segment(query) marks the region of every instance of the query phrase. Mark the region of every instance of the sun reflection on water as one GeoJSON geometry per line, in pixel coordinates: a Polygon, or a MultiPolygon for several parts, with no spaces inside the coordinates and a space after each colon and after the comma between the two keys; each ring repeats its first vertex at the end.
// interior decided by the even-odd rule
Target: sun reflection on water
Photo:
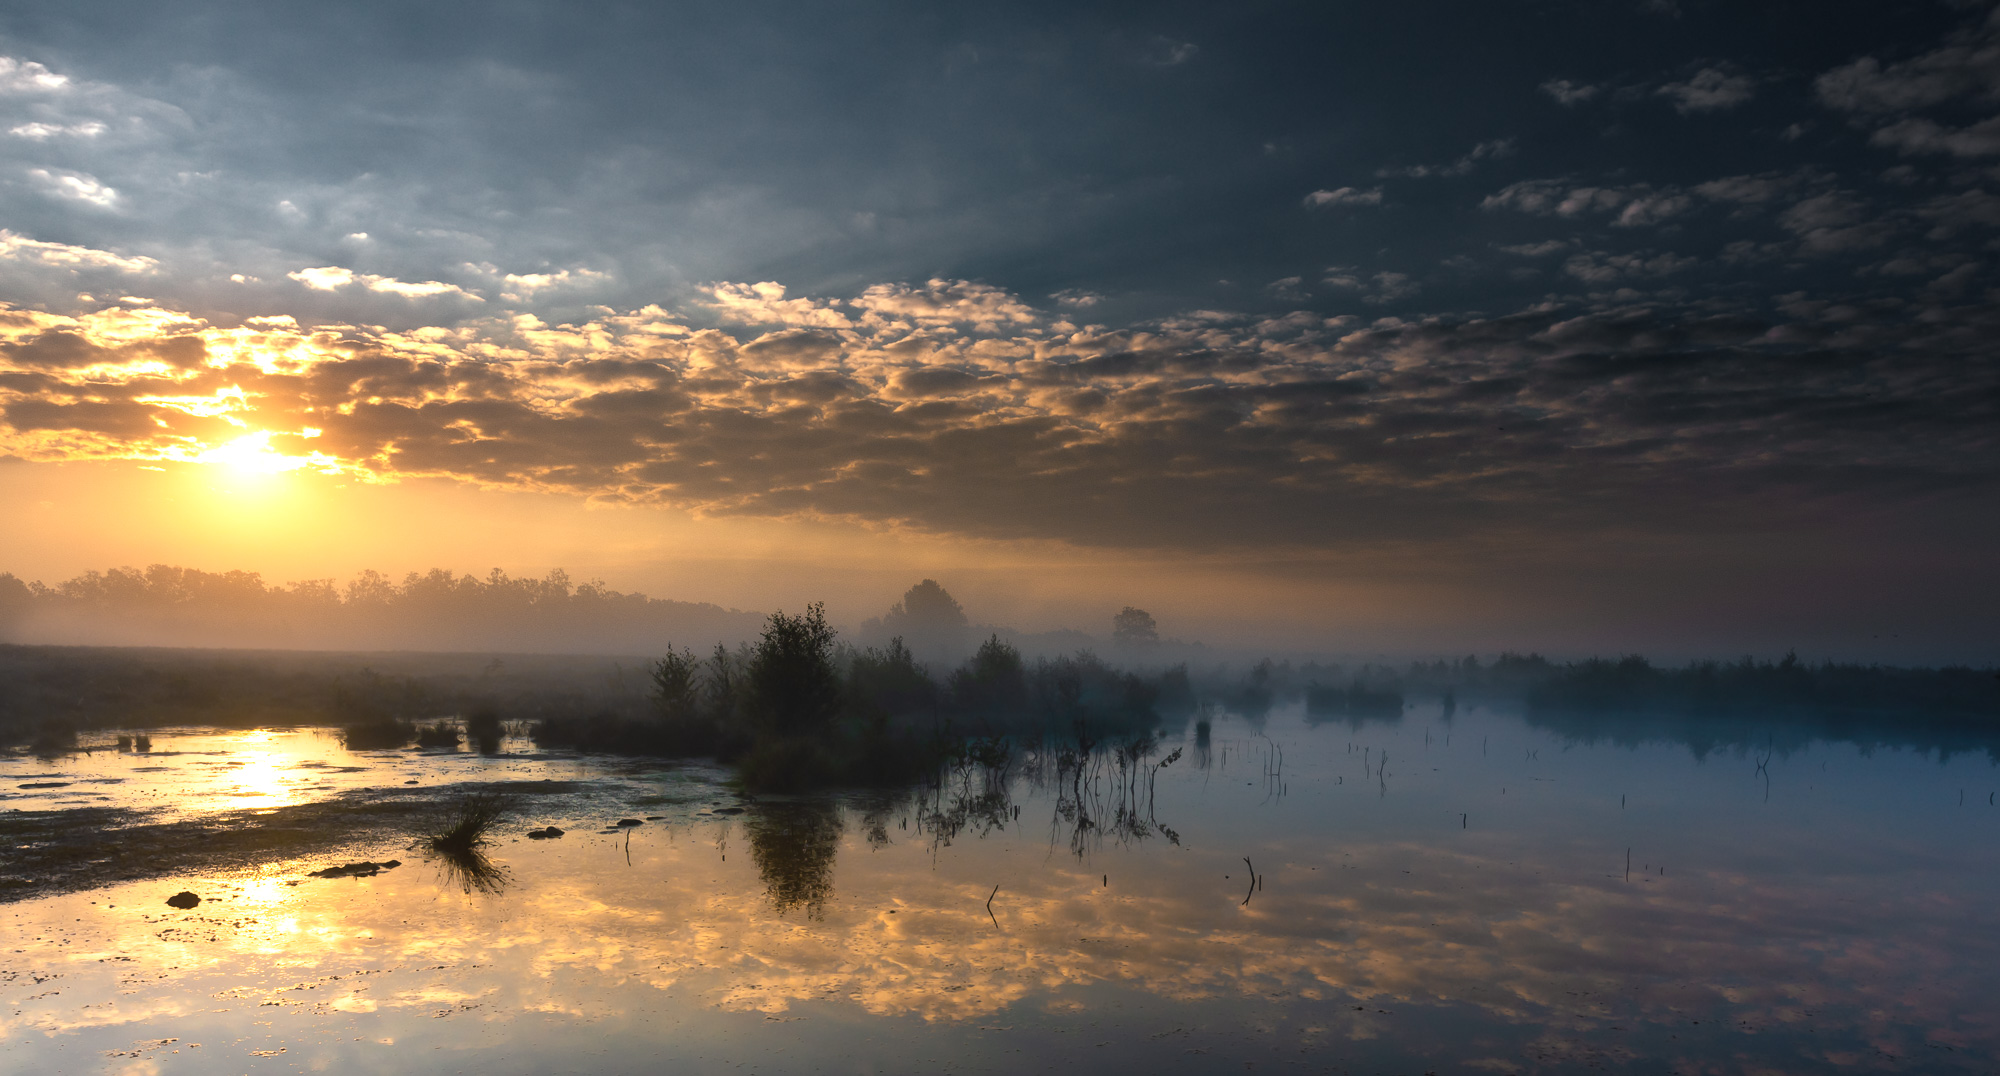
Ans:
{"type": "MultiPolygon", "coordinates": [[[[1073,848],[1052,788],[1021,784],[990,826],[943,843],[913,801],[763,801],[732,821],[688,803],[663,808],[644,825],[606,832],[610,816],[551,801],[521,809],[490,853],[509,884],[471,888],[404,852],[405,866],[366,877],[307,878],[322,862],[282,862],[248,875],[139,884],[20,905],[16,960],[65,975],[62,997],[39,997],[19,980],[0,987],[0,1042],[45,1035],[88,1036],[91,1047],[146,1036],[242,1034],[265,1018],[287,1065],[332,1057],[318,1041],[402,1042],[411,1054],[337,1054],[366,1071],[421,1071],[430,1048],[496,1050],[518,1068],[559,1062],[557,1039],[636,1058],[677,1049],[667,1029],[740,1016],[773,1022],[726,1046],[737,1059],[815,1039],[783,1033],[779,1020],[900,1032],[1066,1034],[1088,1023],[1126,1051],[1173,1034],[1175,1065],[1197,1069],[1231,1050],[1249,1059],[1283,1029],[1289,1049],[1433,1058],[1465,1067],[1579,1067],[1609,1056],[1671,1060],[1700,1040],[1699,1056],[1738,1057],[1726,1070],[1831,1068],[1872,1048],[1904,1056],[1938,1042],[1975,1061],[2000,1047],[2000,1024],[1976,1002],[2000,989],[2000,940],[1977,897],[1995,865],[1987,852],[1913,890],[1905,848],[1886,848],[1879,869],[1841,869],[1837,887],[1810,865],[1853,844],[1839,832],[1793,833],[1762,812],[1739,834],[1709,826],[1713,863],[1638,877],[1607,868],[1592,792],[1550,782],[1487,808],[1552,811],[1521,828],[1440,826],[1423,800],[1407,833],[1391,799],[1328,782],[1317,799],[1302,771],[1285,816],[1220,770],[1164,784],[1160,811],[1179,837],[1073,848]],[[169,914],[160,899],[182,885],[204,890],[203,905],[169,914]],[[1242,852],[1266,881],[1244,902],[1242,852]],[[530,824],[562,824],[562,840],[526,841],[530,824]],[[211,1012],[162,1005],[175,997],[214,998],[211,1012]]],[[[307,755],[289,731],[262,730],[232,739],[223,760],[245,762],[238,784],[262,789],[307,755]]],[[[1610,835],[1646,848],[1660,833],[1630,828],[1610,835]]],[[[1440,779],[1437,796],[1462,797],[1466,781],[1440,779]]],[[[356,847],[354,860],[402,849],[356,847]]],[[[1638,817],[1609,808],[1607,827],[1638,817]]],[[[809,1068],[795,1056],[764,1067],[809,1068]]]]}

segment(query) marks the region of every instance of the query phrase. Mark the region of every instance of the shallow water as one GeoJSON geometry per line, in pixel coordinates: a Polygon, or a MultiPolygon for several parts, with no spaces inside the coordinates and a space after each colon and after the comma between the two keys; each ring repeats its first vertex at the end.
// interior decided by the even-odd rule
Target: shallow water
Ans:
{"type": "Polygon", "coordinates": [[[125,777],[89,793],[185,813],[254,793],[315,797],[357,784],[589,778],[589,793],[533,800],[491,849],[496,874],[468,879],[395,843],[352,846],[345,858],[404,861],[374,878],[305,878],[334,859],[277,862],[226,876],[166,878],[0,906],[0,1065],[13,1072],[795,1072],[1139,1070],[1422,1071],[1991,1071],[2000,1057],[2000,810],[1993,758],[1773,736],[1770,747],[1696,749],[1668,738],[1631,746],[1578,742],[1509,714],[1461,712],[1448,723],[1433,705],[1395,723],[1309,725],[1298,710],[1169,737],[1136,761],[1102,753],[1080,770],[1023,755],[1000,781],[972,768],[923,795],[755,800],[738,815],[717,771],[571,758],[345,751],[313,731],[181,732],[167,738],[177,759],[244,762],[141,779],[139,759],[5,763],[0,786],[15,789],[46,773],[125,777]],[[208,899],[185,913],[163,903],[184,887],[208,899]],[[530,842],[526,829],[553,822],[566,837],[530,842]],[[650,821],[606,832],[623,815],[650,821]]]}

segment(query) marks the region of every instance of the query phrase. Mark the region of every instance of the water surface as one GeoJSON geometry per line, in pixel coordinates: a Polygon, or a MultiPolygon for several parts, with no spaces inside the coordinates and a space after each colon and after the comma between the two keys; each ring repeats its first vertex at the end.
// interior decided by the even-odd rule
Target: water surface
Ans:
{"type": "Polygon", "coordinates": [[[192,818],[222,806],[283,805],[376,785],[581,781],[575,793],[525,798],[490,852],[494,871],[472,878],[376,835],[312,860],[281,859],[218,874],[161,878],[1,905],[0,1058],[11,1072],[802,1072],[1123,1070],[1404,1072],[1671,1071],[1991,1071],[2000,1057],[2000,840],[1993,755],[1820,739],[1775,727],[1761,745],[1661,733],[1639,743],[1591,742],[1510,714],[1430,706],[1391,722],[1313,724],[1296,708],[1080,760],[1018,750],[1002,772],[969,764],[923,792],[740,799],[716,769],[533,754],[350,752],[314,730],[156,732],[153,753],[0,762],[7,807],[130,806],[192,818]],[[404,865],[369,878],[307,878],[333,860],[395,858],[404,865]],[[188,912],[163,903],[182,888],[207,898],[188,912]],[[565,828],[558,840],[526,840],[529,827],[565,828]]]}

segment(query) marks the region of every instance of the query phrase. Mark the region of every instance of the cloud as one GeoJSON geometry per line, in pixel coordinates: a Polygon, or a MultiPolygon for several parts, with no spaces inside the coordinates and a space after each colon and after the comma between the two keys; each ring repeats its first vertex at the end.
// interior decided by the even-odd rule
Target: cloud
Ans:
{"type": "Polygon", "coordinates": [[[1692,188],[1695,193],[1713,201],[1743,204],[1760,204],[1772,201],[1794,189],[1804,180],[1797,174],[1764,173],[1766,174],[1729,176],[1701,183],[1692,188]]]}
{"type": "Polygon", "coordinates": [[[1964,100],[1987,107],[2000,102],[2000,12],[1994,11],[1982,26],[1958,31],[1948,44],[1886,67],[1875,57],[1865,57],[1822,74],[1814,83],[1817,96],[1826,107],[1852,114],[1858,122],[1879,124],[1870,136],[1870,144],[1906,155],[1939,154],[1960,157],[2000,156],[2000,115],[1964,124],[1957,116],[1948,121],[1908,114],[1964,100]]]}
{"type": "Polygon", "coordinates": [[[26,173],[47,193],[59,198],[88,204],[103,208],[113,207],[118,201],[118,192],[91,175],[69,171],[32,168],[26,173]]]}
{"type": "Polygon", "coordinates": [[[1375,304],[1398,301],[1416,294],[1422,289],[1408,274],[1385,271],[1367,275],[1351,267],[1328,267],[1322,278],[1323,285],[1337,289],[1360,292],[1362,301],[1375,304]]]}
{"type": "Polygon", "coordinates": [[[2000,100],[2000,43],[1988,33],[1960,34],[1955,42],[1885,68],[1876,57],[1865,57],[1821,74],[1813,84],[1819,100],[1830,109],[1866,115],[1882,115],[1932,107],[1963,96],[1983,101],[2000,100]]]}
{"type": "Polygon", "coordinates": [[[95,137],[105,132],[107,125],[99,121],[84,121],[70,124],[39,122],[23,123],[10,128],[8,133],[14,136],[35,141],[44,141],[65,135],[87,138],[95,137]]]}
{"type": "Polygon", "coordinates": [[[1673,188],[1658,189],[1642,184],[1619,187],[1573,186],[1561,181],[1531,180],[1514,183],[1482,200],[1481,207],[1486,210],[1509,209],[1534,215],[1569,217],[1597,214],[1615,214],[1614,226],[1633,227],[1655,224],[1688,211],[1696,204],[1692,198],[1673,188]]]}
{"type": "Polygon", "coordinates": [[[1380,187],[1364,191],[1353,187],[1341,187],[1333,190],[1316,190],[1307,195],[1302,202],[1307,206],[1313,208],[1348,205],[1380,205],[1382,201],[1382,192],[1380,187]]]}
{"type": "Polygon", "coordinates": [[[605,274],[586,269],[576,270],[565,269],[555,273],[517,274],[511,273],[504,275],[503,282],[509,290],[523,294],[530,294],[544,289],[564,287],[576,284],[593,283],[607,278],[605,274]]]}
{"type": "Polygon", "coordinates": [[[400,296],[406,298],[423,298],[447,295],[483,302],[482,298],[472,294],[455,285],[435,281],[407,282],[392,278],[363,275],[355,278],[372,291],[400,296]]]}
{"type": "Polygon", "coordinates": [[[1535,243],[1501,246],[1501,251],[1527,257],[1539,257],[1569,249],[1574,244],[1561,240],[1548,240],[1535,243]]]}
{"type": "Polygon", "coordinates": [[[973,282],[933,278],[920,288],[897,284],[879,284],[870,287],[851,303],[872,321],[930,326],[965,324],[984,331],[992,331],[1009,325],[1026,325],[1038,319],[1034,310],[1003,289],[973,282]]]}
{"type": "Polygon", "coordinates": [[[1150,61],[1160,66],[1179,66],[1197,57],[1201,51],[1198,45],[1190,42],[1177,41],[1164,37],[1158,37],[1154,39],[1150,61]]]}
{"type": "Polygon", "coordinates": [[[713,299],[712,308],[725,320],[739,324],[804,326],[830,328],[853,328],[852,320],[832,307],[831,303],[803,298],[786,298],[786,287],[776,282],[767,281],[756,283],[720,283],[708,286],[705,290],[713,299]]]}
{"type": "Polygon", "coordinates": [[[356,283],[373,292],[396,295],[408,299],[428,298],[446,295],[483,303],[483,298],[454,285],[436,281],[408,282],[389,277],[357,273],[343,267],[327,266],[301,269],[286,275],[313,290],[335,291],[356,283]]]}
{"type": "Polygon", "coordinates": [[[529,301],[542,292],[548,291],[601,286],[612,279],[609,274],[587,269],[565,269],[552,273],[505,274],[500,281],[502,288],[501,298],[509,302],[521,303],[529,301]]]}
{"type": "Polygon", "coordinates": [[[1104,301],[1104,296],[1094,292],[1078,289],[1065,289],[1048,296],[1060,305],[1079,309],[1092,307],[1104,301]]]}
{"type": "Polygon", "coordinates": [[[1870,211],[1869,207],[1852,193],[1844,191],[1829,191],[1800,201],[1778,215],[1779,224],[1798,238],[1804,252],[1820,254],[1837,253],[1873,247],[1886,242],[1894,232],[1894,226],[1870,211]]]}
{"type": "MultiPolygon", "coordinates": [[[[2000,481],[1983,462],[1990,429],[1975,401],[2000,390],[2000,373],[1963,357],[1982,354],[2000,312],[1960,315],[1963,334],[1929,323],[1873,327],[1850,343],[1817,324],[1787,326],[1819,341],[1808,362],[1772,341],[1779,326],[1763,318],[1696,311],[1543,309],[1505,317],[1376,322],[1190,316],[1182,325],[1080,333],[991,315],[973,338],[947,336],[917,351],[895,352],[906,330],[784,327],[743,340],[712,330],[673,335],[643,330],[668,315],[636,311],[577,325],[329,334],[274,318],[227,331],[167,309],[117,308],[78,318],[0,307],[0,451],[31,459],[191,459],[243,430],[317,430],[325,464],[375,482],[429,476],[503,488],[557,490],[610,501],[668,503],[701,513],[846,518],[954,534],[1050,538],[1095,544],[1282,542],[1450,533],[1498,517],[1633,520],[1741,496],[1747,506],[1774,482],[1905,489],[2000,481]]],[[[1682,254],[1574,254],[1564,271],[1592,285],[1658,278],[1694,267],[1682,254]]],[[[1418,286],[1407,274],[1334,270],[1326,281],[1380,303],[1406,297],[1418,286]]],[[[1853,205],[1817,202],[1790,219],[1803,232],[1856,227],[1853,205]]]]}
{"type": "Polygon", "coordinates": [[[1947,127],[1928,119],[1912,117],[1890,124],[1875,131],[1870,139],[1872,145],[1895,149],[1906,155],[1930,153],[1940,153],[1963,157],[1993,156],[2000,153],[2000,117],[1991,118],[1960,128],[1947,127]]]}
{"type": "Polygon", "coordinates": [[[1403,177],[1410,178],[1450,177],[1468,174],[1481,160],[1506,158],[1514,153],[1515,141],[1510,138],[1478,143],[1466,154],[1449,165],[1435,166],[1420,165],[1397,169],[1380,169],[1376,175],[1381,178],[1403,177]]]}
{"type": "Polygon", "coordinates": [[[1625,278],[1660,277],[1687,269],[1699,264],[1699,258],[1664,253],[1649,256],[1645,253],[1627,254],[1609,254],[1602,251],[1574,255],[1566,260],[1563,267],[1565,273],[1589,284],[1607,285],[1625,278]]]}
{"type": "Polygon", "coordinates": [[[305,284],[309,289],[332,291],[354,282],[355,274],[350,270],[341,267],[329,266],[302,269],[288,274],[290,278],[305,284]]]}
{"type": "Polygon", "coordinates": [[[1565,79],[1552,79],[1541,84],[1539,89],[1559,103],[1567,107],[1583,104],[1595,98],[1601,91],[1600,86],[1575,83],[1565,79]]]}
{"type": "Polygon", "coordinates": [[[1944,240],[1964,230],[1979,227],[2000,227],[2000,196],[1994,196],[1983,190],[1970,190],[1951,195],[1939,195],[1916,207],[1915,215],[1934,224],[1929,239],[1944,240]]]}
{"type": "Polygon", "coordinates": [[[70,81],[66,76],[54,73],[41,63],[21,60],[12,57],[0,56],[0,94],[40,95],[58,93],[72,87],[70,81]]]}
{"type": "Polygon", "coordinates": [[[1749,76],[1730,73],[1720,68],[1704,68],[1686,81],[1664,85],[1654,92],[1672,99],[1676,110],[1684,115],[1730,109],[1751,100],[1755,96],[1756,82],[1749,76]]]}
{"type": "Polygon", "coordinates": [[[92,248],[30,239],[0,228],[0,259],[21,262],[35,262],[46,265],[76,269],[89,268],[112,269],[128,273],[152,272],[159,264],[152,258],[141,256],[127,256],[92,248]]]}

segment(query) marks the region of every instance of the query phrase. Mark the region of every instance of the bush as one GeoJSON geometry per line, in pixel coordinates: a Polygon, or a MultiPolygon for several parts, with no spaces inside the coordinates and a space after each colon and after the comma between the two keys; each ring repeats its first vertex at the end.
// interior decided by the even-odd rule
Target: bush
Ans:
{"type": "Polygon", "coordinates": [[[800,791],[829,783],[836,775],[826,744],[817,738],[789,736],[767,735],[759,738],[737,762],[738,773],[745,785],[762,791],[779,792],[800,791]]]}
{"type": "Polygon", "coordinates": [[[846,695],[857,715],[870,721],[902,716],[935,713],[939,701],[937,687],[898,635],[886,649],[869,648],[854,656],[850,663],[846,695]]]}
{"type": "Polygon", "coordinates": [[[843,706],[840,678],[833,661],[835,632],[825,621],[822,603],[814,603],[796,617],[774,612],[752,653],[748,671],[750,691],[758,722],[765,731],[782,737],[823,733],[833,728],[843,706]]]}
{"type": "Polygon", "coordinates": [[[955,703],[970,714],[989,718],[1014,715],[1025,708],[1028,696],[1024,665],[1017,649],[994,636],[981,645],[975,654],[951,677],[951,690],[955,703]]]}
{"type": "Polygon", "coordinates": [[[343,730],[343,739],[348,750],[393,750],[403,748],[416,736],[415,727],[408,721],[391,718],[380,718],[347,725],[343,730]]]}
{"type": "Polygon", "coordinates": [[[428,725],[418,726],[416,730],[416,743],[421,748],[457,748],[461,742],[462,738],[458,730],[446,721],[438,721],[428,725]]]}
{"type": "Polygon", "coordinates": [[[36,755],[46,757],[76,752],[78,743],[78,733],[74,722],[64,719],[57,718],[44,721],[30,741],[30,750],[36,755]]]}
{"type": "Polygon", "coordinates": [[[502,723],[496,711],[491,706],[483,706],[474,710],[465,720],[466,733],[475,743],[482,754],[496,754],[499,750],[502,734],[502,723]]]}

